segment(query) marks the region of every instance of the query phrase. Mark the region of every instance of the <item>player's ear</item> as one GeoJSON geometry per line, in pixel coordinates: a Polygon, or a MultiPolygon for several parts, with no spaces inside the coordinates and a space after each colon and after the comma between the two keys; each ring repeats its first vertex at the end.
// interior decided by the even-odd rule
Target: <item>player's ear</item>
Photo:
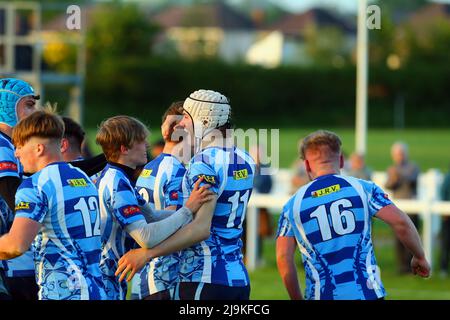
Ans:
{"type": "Polygon", "coordinates": [[[36,155],[38,156],[42,156],[44,153],[46,148],[45,144],[41,143],[37,143],[35,147],[36,155]]]}
{"type": "Polygon", "coordinates": [[[344,166],[344,157],[342,153],[341,152],[339,161],[340,163],[340,168],[341,170],[344,166]]]}
{"type": "Polygon", "coordinates": [[[69,148],[69,143],[68,139],[64,138],[61,141],[61,153],[66,153],[69,148]]]}
{"type": "Polygon", "coordinates": [[[308,160],[305,159],[304,161],[304,165],[306,170],[306,172],[311,172],[311,168],[308,160]]]}
{"type": "Polygon", "coordinates": [[[120,147],[120,153],[123,154],[128,154],[128,150],[129,150],[126,146],[122,145],[120,147]]]}

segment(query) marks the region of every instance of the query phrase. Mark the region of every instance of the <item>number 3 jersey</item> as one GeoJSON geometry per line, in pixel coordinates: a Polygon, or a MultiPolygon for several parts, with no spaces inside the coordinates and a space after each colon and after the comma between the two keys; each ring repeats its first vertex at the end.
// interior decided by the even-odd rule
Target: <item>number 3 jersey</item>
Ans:
{"type": "Polygon", "coordinates": [[[98,192],[94,185],[82,171],[63,162],[56,162],[49,165],[22,182],[16,194],[16,217],[27,218],[39,222],[42,226],[33,244],[35,257],[35,268],[37,283],[39,287],[39,300],[96,300],[105,298],[102,275],[99,267],[101,250],[98,203],[98,192]]]}
{"type": "Polygon", "coordinates": [[[183,198],[185,202],[193,189],[195,182],[201,177],[205,178],[200,185],[211,184],[210,190],[217,194],[218,198],[211,224],[210,235],[208,239],[182,251],[178,282],[199,282],[241,287],[249,285],[248,274],[243,262],[242,247],[242,227],[248,202],[252,192],[255,167],[253,159],[245,152],[235,147],[227,148],[209,147],[194,156],[183,179],[183,198]]]}
{"type": "Polygon", "coordinates": [[[277,236],[295,237],[302,255],[306,276],[305,299],[322,299],[331,300],[336,299],[361,300],[370,300],[382,298],[385,294],[376,262],[371,236],[371,219],[380,209],[392,203],[384,192],[372,182],[345,176],[335,175],[325,175],[300,188],[297,192],[286,204],[280,217],[277,236]]]}

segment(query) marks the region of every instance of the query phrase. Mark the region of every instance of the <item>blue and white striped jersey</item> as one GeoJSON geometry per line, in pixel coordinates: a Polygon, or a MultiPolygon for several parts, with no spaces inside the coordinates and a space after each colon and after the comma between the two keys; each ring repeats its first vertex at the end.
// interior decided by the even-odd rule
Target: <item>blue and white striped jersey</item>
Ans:
{"type": "Polygon", "coordinates": [[[326,175],[320,177],[300,188],[297,192],[286,204],[280,217],[277,236],[295,237],[302,255],[306,276],[305,299],[326,299],[371,300],[385,297],[385,290],[382,284],[374,253],[371,234],[372,217],[382,208],[392,203],[378,186],[371,182],[351,177],[336,175],[326,175]]]}
{"type": "Polygon", "coordinates": [[[252,192],[255,167],[254,161],[249,154],[235,147],[229,148],[207,147],[192,158],[183,180],[183,193],[185,202],[193,189],[195,182],[201,177],[205,178],[201,185],[210,184],[210,190],[217,194],[218,198],[211,225],[211,234],[208,239],[182,251],[179,282],[198,282],[240,287],[249,285],[248,274],[243,262],[242,247],[242,227],[248,202],[252,192]]]}
{"type": "Polygon", "coordinates": [[[35,258],[36,279],[39,289],[38,295],[40,300],[97,300],[105,298],[104,286],[101,272],[99,266],[101,250],[100,223],[100,217],[98,207],[98,193],[94,185],[82,171],[64,162],[56,162],[49,165],[22,182],[16,194],[16,216],[31,219],[43,225],[33,243],[35,258]]]}
{"type": "MultiPolygon", "coordinates": [[[[136,184],[136,189],[151,206],[154,210],[164,210],[166,207],[178,205],[182,200],[182,180],[186,170],[182,163],[175,157],[169,154],[163,153],[147,164],[141,174],[136,184]]],[[[142,299],[149,295],[174,287],[177,281],[180,253],[174,253],[170,255],[153,259],[143,268],[140,274],[136,274],[133,279],[134,288],[132,297],[142,299]]]]}
{"type": "MultiPolygon", "coordinates": [[[[0,178],[7,177],[14,177],[22,179],[23,169],[19,161],[15,156],[15,149],[10,138],[6,135],[0,132],[0,178]]],[[[2,261],[0,263],[0,268],[3,268],[7,277],[32,277],[35,275],[34,268],[33,254],[31,248],[23,255],[14,259],[2,261]]],[[[14,214],[2,197],[0,195],[0,235],[8,232],[14,218],[14,214]]]]}
{"type": "Polygon", "coordinates": [[[126,226],[140,220],[146,220],[139,207],[143,204],[143,200],[136,191],[132,182],[123,169],[109,162],[102,172],[100,177],[96,182],[99,192],[101,217],[102,251],[100,266],[105,278],[106,293],[109,300],[125,300],[127,291],[127,283],[123,281],[119,283],[118,278],[114,274],[117,268],[119,259],[128,251],[136,247],[137,245],[133,238],[125,230],[126,226]]]}

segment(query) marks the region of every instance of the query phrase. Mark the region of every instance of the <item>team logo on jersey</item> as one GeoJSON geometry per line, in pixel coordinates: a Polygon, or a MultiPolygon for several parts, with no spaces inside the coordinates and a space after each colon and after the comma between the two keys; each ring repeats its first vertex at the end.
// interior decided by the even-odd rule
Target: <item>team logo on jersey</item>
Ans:
{"type": "Polygon", "coordinates": [[[243,170],[233,171],[233,178],[236,180],[240,180],[249,178],[248,177],[248,170],[246,169],[241,169],[243,170]]]}
{"type": "Polygon", "coordinates": [[[87,181],[83,178],[79,178],[81,179],[69,179],[67,180],[68,184],[72,187],[86,187],[88,186],[87,181]]]}
{"type": "Polygon", "coordinates": [[[14,170],[12,171],[17,171],[18,168],[16,163],[12,162],[0,162],[0,171],[9,171],[14,170]]]}
{"type": "Polygon", "coordinates": [[[210,184],[216,184],[215,176],[207,175],[199,175],[198,178],[203,178],[204,181],[210,184]]]}
{"type": "Polygon", "coordinates": [[[150,176],[153,170],[149,169],[145,169],[141,172],[140,177],[145,178],[151,177],[150,176]]]}
{"type": "Polygon", "coordinates": [[[337,184],[335,185],[311,192],[311,196],[315,198],[318,197],[324,196],[332,193],[337,192],[340,190],[340,186],[341,185],[337,184]]]}
{"type": "Polygon", "coordinates": [[[138,206],[134,205],[129,205],[131,206],[126,206],[119,209],[123,216],[128,217],[129,217],[141,212],[141,210],[138,206]]]}
{"type": "Polygon", "coordinates": [[[170,193],[169,197],[170,197],[171,200],[178,200],[178,192],[174,191],[175,192],[170,193]]]}
{"type": "Polygon", "coordinates": [[[30,202],[26,202],[22,201],[15,205],[15,211],[29,211],[31,209],[32,205],[30,202]]]}

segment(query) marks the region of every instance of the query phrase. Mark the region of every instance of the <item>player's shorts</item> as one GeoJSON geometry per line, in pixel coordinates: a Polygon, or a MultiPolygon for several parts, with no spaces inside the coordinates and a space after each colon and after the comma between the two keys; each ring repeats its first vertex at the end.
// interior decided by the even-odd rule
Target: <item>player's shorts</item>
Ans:
{"type": "Polygon", "coordinates": [[[29,277],[6,277],[6,283],[10,294],[13,300],[23,300],[34,301],[38,300],[38,293],[39,289],[36,283],[36,278],[33,276],[29,277]]]}
{"type": "Polygon", "coordinates": [[[215,284],[202,283],[192,282],[182,282],[177,284],[177,286],[175,289],[175,300],[249,300],[250,294],[250,286],[240,287],[234,287],[215,284]]]}
{"type": "Polygon", "coordinates": [[[150,295],[144,298],[143,300],[173,300],[173,291],[175,290],[171,290],[167,289],[150,295]]]}

